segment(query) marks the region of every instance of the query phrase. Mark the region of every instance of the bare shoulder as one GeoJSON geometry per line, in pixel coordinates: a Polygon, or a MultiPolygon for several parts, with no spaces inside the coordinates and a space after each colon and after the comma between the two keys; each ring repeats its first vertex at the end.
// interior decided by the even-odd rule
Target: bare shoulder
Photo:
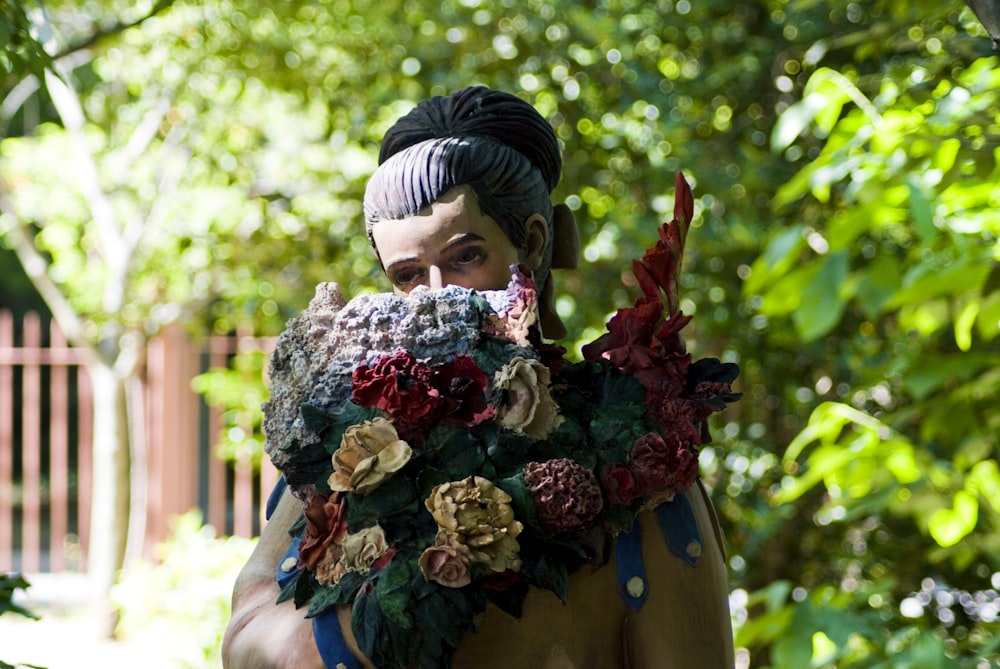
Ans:
{"type": "Polygon", "coordinates": [[[275,577],[278,562],[291,541],[288,532],[301,512],[300,504],[287,491],[271,519],[265,527],[255,549],[235,582],[232,603],[232,614],[226,630],[221,650],[224,667],[228,669],[324,669],[313,639],[311,622],[304,617],[304,612],[296,610],[292,601],[276,604],[279,592],[275,577]]]}

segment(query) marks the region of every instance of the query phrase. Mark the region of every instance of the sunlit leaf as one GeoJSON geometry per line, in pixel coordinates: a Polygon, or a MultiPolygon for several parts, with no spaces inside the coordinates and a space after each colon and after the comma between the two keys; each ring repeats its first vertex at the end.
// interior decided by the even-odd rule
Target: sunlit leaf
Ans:
{"type": "Polygon", "coordinates": [[[939,509],[932,514],[928,522],[928,528],[933,539],[942,547],[954,546],[975,529],[978,518],[979,505],[977,499],[963,489],[955,494],[952,508],[939,509]]]}

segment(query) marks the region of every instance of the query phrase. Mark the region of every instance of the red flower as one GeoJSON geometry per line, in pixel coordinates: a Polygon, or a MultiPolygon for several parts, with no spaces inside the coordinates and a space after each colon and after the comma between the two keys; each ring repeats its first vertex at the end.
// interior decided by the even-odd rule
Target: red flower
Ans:
{"type": "Polygon", "coordinates": [[[679,332],[691,319],[679,312],[678,293],[679,269],[688,228],[693,214],[693,196],[682,175],[677,173],[674,218],[659,229],[660,238],[655,246],[647,251],[643,258],[633,263],[633,271],[643,293],[632,308],[620,309],[607,325],[608,333],[582,348],[585,359],[607,358],[612,365],[635,376],[648,388],[665,383],[682,386],[690,360],[679,332]]]}
{"type": "Polygon", "coordinates": [[[658,302],[648,302],[640,298],[634,307],[620,309],[607,325],[608,332],[593,342],[584,346],[582,351],[585,358],[591,360],[603,357],[607,359],[615,366],[627,372],[649,368],[652,364],[649,348],[657,324],[662,314],[662,304],[658,302]]]}
{"type": "Polygon", "coordinates": [[[363,364],[354,369],[352,379],[354,400],[363,407],[375,407],[386,412],[396,425],[400,435],[407,439],[415,432],[425,432],[437,421],[443,400],[440,393],[432,384],[433,374],[432,367],[420,362],[408,351],[399,351],[376,361],[374,368],[363,364]]]}
{"type": "Polygon", "coordinates": [[[304,513],[306,520],[306,531],[299,545],[299,567],[311,570],[322,560],[328,549],[340,550],[340,546],[347,533],[346,505],[343,496],[338,492],[328,497],[316,494],[309,497],[304,513]]]}
{"type": "Polygon", "coordinates": [[[466,426],[473,426],[491,417],[494,411],[486,399],[489,378],[470,356],[459,356],[454,360],[437,367],[432,367],[419,361],[409,351],[399,351],[391,355],[380,358],[372,368],[362,364],[353,371],[353,399],[361,406],[374,407],[386,412],[395,425],[400,436],[411,443],[421,443],[429,430],[442,420],[448,419],[466,426]]]}
{"type": "Polygon", "coordinates": [[[602,482],[610,503],[617,506],[626,506],[630,504],[641,495],[635,476],[630,467],[623,462],[615,462],[604,470],[601,477],[602,482]]]}
{"type": "Polygon", "coordinates": [[[667,314],[674,314],[678,311],[679,270],[687,234],[693,215],[693,196],[690,188],[681,173],[677,173],[675,179],[675,198],[674,219],[659,228],[660,238],[653,248],[648,249],[643,258],[633,263],[633,272],[647,300],[660,300],[661,291],[666,298],[667,314]]]}
{"type": "Polygon", "coordinates": [[[694,447],[697,441],[697,430],[690,424],[685,428],[681,423],[681,429],[663,436],[655,433],[648,433],[636,441],[631,452],[632,469],[636,477],[642,496],[650,501],[671,499],[677,493],[686,490],[696,478],[698,471],[697,453],[694,447]]]}
{"type": "Polygon", "coordinates": [[[524,477],[535,503],[540,522],[545,529],[556,534],[575,532],[589,528],[604,506],[600,490],[593,472],[570,459],[563,458],[529,463],[523,469],[524,477]]]}
{"type": "Polygon", "coordinates": [[[442,406],[443,417],[465,426],[476,425],[493,416],[493,408],[487,404],[485,391],[488,387],[489,378],[470,356],[458,356],[455,360],[434,369],[433,385],[438,391],[443,401],[442,406]]]}

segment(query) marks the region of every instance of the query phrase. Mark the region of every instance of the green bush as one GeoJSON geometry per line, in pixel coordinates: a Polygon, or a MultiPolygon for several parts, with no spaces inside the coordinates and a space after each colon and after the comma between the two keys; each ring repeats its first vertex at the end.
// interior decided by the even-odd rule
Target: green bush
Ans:
{"type": "Polygon", "coordinates": [[[113,598],[121,613],[117,633],[118,637],[148,643],[168,654],[178,667],[190,669],[215,669],[221,665],[219,650],[226,624],[230,616],[232,586],[239,571],[249,556],[256,541],[237,537],[217,538],[213,526],[203,525],[200,513],[192,511],[174,520],[170,539],[157,546],[158,564],[143,560],[128,567],[113,592],[113,598]]]}

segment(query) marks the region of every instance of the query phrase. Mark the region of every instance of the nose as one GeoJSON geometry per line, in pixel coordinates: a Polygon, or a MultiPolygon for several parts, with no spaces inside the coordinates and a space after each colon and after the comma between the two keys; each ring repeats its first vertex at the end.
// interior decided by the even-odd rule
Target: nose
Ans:
{"type": "Polygon", "coordinates": [[[432,289],[439,289],[445,286],[442,273],[439,267],[435,265],[430,265],[428,268],[428,287],[432,289]]]}

